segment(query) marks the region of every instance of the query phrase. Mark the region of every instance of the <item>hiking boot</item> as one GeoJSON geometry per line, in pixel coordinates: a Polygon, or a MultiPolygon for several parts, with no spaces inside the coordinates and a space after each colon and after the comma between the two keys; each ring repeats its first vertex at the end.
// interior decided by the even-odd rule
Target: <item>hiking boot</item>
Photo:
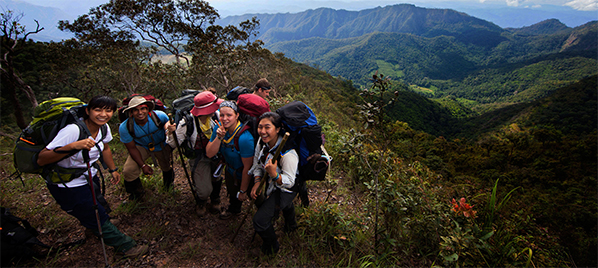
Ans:
{"type": "Polygon", "coordinates": [[[116,226],[117,225],[119,225],[121,221],[120,220],[115,218],[111,218],[110,220],[110,224],[111,223],[116,226]]]}
{"type": "Polygon", "coordinates": [[[219,216],[219,218],[223,220],[227,220],[233,217],[234,216],[236,216],[240,213],[236,212],[238,213],[231,212],[227,210],[228,211],[223,211],[219,216]]]}
{"type": "Polygon", "coordinates": [[[204,217],[207,213],[207,211],[205,203],[200,203],[195,206],[195,212],[199,218],[200,218],[204,217]]]}
{"type": "Polygon", "coordinates": [[[146,245],[138,245],[124,252],[122,252],[118,255],[122,255],[123,257],[130,258],[135,258],[140,256],[146,253],[147,252],[149,247],[146,245]]]}
{"type": "Polygon", "coordinates": [[[145,193],[142,183],[139,177],[134,180],[129,182],[125,180],[124,183],[125,188],[126,192],[130,194],[129,196],[129,200],[132,201],[137,200],[141,200],[143,197],[145,193]]]}
{"type": "Polygon", "coordinates": [[[219,203],[209,203],[208,205],[208,209],[211,214],[219,214],[221,211],[221,207],[219,203]]]}
{"type": "Polygon", "coordinates": [[[163,178],[163,187],[165,190],[169,190],[171,188],[174,181],[174,169],[169,170],[171,171],[162,172],[163,178]]]}

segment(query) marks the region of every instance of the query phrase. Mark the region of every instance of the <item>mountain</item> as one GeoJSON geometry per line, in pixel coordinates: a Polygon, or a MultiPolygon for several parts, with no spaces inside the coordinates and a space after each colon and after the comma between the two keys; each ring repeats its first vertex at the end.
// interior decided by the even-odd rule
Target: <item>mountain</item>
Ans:
{"type": "Polygon", "coordinates": [[[553,34],[570,29],[566,25],[555,19],[550,19],[535,24],[530,26],[519,28],[506,28],[514,33],[521,34],[533,35],[548,34],[553,34]]]}
{"type": "Polygon", "coordinates": [[[27,3],[27,2],[12,0],[0,0],[0,6],[4,9],[13,11],[16,16],[22,14],[22,18],[20,19],[19,23],[25,26],[27,31],[34,31],[36,27],[35,19],[39,22],[39,26],[45,28],[41,32],[28,36],[35,41],[59,41],[63,39],[68,39],[74,37],[71,33],[60,31],[57,27],[59,20],[71,20],[76,17],[56,8],[48,7],[44,7],[27,3]]]}
{"type": "Polygon", "coordinates": [[[357,37],[376,32],[406,33],[426,37],[434,37],[442,35],[455,36],[464,42],[470,39],[471,35],[477,35],[496,42],[501,42],[500,34],[505,30],[494,24],[450,9],[427,9],[408,4],[402,4],[358,11],[335,10],[328,8],[322,8],[291,14],[250,14],[239,16],[230,16],[218,21],[222,25],[236,25],[243,21],[255,16],[260,20],[260,32],[257,38],[263,40],[267,48],[278,42],[297,40],[314,37],[333,39],[339,39],[357,37]]]}
{"type": "Polygon", "coordinates": [[[450,96],[473,101],[473,106],[488,106],[496,102],[509,103],[534,100],[557,88],[596,73],[598,42],[598,22],[594,21],[574,28],[569,28],[557,20],[549,20],[519,29],[501,29],[449,10],[443,12],[459,19],[442,21],[437,15],[439,10],[414,9],[406,4],[392,8],[396,12],[415,10],[403,25],[408,25],[410,21],[419,21],[420,28],[403,27],[399,29],[412,29],[408,32],[374,32],[357,37],[338,39],[318,37],[274,43],[270,45],[270,50],[284,53],[288,58],[315,66],[333,75],[352,80],[357,86],[367,86],[372,73],[379,72],[393,79],[428,88],[427,96],[437,98],[450,96]]]}

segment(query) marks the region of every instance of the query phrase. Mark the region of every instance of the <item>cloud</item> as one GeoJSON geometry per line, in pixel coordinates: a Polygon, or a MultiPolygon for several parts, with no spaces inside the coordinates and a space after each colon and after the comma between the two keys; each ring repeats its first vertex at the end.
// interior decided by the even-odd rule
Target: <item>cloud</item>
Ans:
{"type": "Polygon", "coordinates": [[[594,0],[572,0],[574,1],[567,2],[565,5],[569,6],[575,9],[585,11],[593,11],[598,10],[598,1],[594,0]]]}
{"type": "Polygon", "coordinates": [[[507,7],[508,6],[512,6],[516,7],[519,6],[519,0],[506,0],[507,7]]]}

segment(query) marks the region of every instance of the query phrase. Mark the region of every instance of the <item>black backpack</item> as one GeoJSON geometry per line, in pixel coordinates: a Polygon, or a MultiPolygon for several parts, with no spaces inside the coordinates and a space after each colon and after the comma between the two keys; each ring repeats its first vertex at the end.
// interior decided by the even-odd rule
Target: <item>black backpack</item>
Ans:
{"type": "Polygon", "coordinates": [[[291,133],[282,151],[287,151],[291,149],[295,149],[299,157],[299,174],[298,179],[303,181],[312,180],[316,180],[321,181],[325,179],[330,160],[328,156],[323,156],[322,146],[324,142],[323,136],[321,132],[321,127],[318,123],[315,115],[311,109],[304,103],[300,101],[294,101],[276,110],[282,119],[285,131],[291,133]]]}
{"type": "Polygon", "coordinates": [[[236,101],[240,95],[245,94],[251,93],[251,90],[245,87],[241,86],[238,86],[234,88],[227,93],[226,97],[228,100],[232,100],[236,101]]]}
{"type": "Polygon", "coordinates": [[[194,129],[199,125],[197,118],[193,116],[190,112],[194,105],[194,97],[201,92],[201,90],[186,89],[181,92],[180,97],[174,100],[172,104],[172,112],[174,115],[174,123],[178,124],[184,118],[187,125],[185,136],[187,138],[179,145],[182,150],[184,155],[188,158],[195,158],[199,157],[199,153],[194,149],[195,145],[191,143],[189,138],[193,133],[194,129]]]}
{"type": "Polygon", "coordinates": [[[50,248],[49,246],[43,243],[37,238],[38,234],[37,230],[30,225],[29,222],[10,213],[9,208],[0,207],[1,226],[1,245],[0,250],[2,259],[1,263],[3,267],[11,266],[14,264],[18,264],[21,260],[25,260],[34,257],[43,257],[40,251],[36,249],[35,245],[45,248],[50,248]]]}

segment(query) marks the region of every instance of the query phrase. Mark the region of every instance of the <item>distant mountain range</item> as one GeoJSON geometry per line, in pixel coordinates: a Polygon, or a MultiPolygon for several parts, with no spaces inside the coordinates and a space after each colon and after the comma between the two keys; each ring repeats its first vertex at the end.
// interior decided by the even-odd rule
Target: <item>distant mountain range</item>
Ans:
{"type": "MultiPolygon", "coordinates": [[[[480,35],[493,39],[500,39],[500,33],[505,30],[490,22],[467,15],[467,14],[448,9],[427,9],[408,4],[381,7],[359,11],[336,10],[328,8],[323,8],[291,14],[255,14],[260,21],[260,33],[257,38],[265,42],[267,47],[272,47],[275,43],[316,37],[331,39],[340,39],[357,37],[376,32],[395,33],[406,33],[426,37],[434,37],[443,35],[452,36],[460,35],[463,39],[468,37],[462,34],[480,35]]],[[[250,19],[253,15],[224,17],[219,23],[223,25],[236,25],[245,20],[250,19]]]]}
{"type": "MultiPolygon", "coordinates": [[[[263,41],[268,49],[275,52],[281,52],[293,60],[306,63],[326,71],[333,75],[352,80],[362,86],[376,70],[394,78],[421,85],[424,79],[457,81],[482,70],[498,68],[499,73],[511,72],[528,65],[543,61],[546,56],[567,52],[569,56],[556,56],[567,58],[581,53],[589,62],[596,53],[598,24],[596,20],[572,29],[554,18],[521,28],[502,28],[490,22],[450,9],[429,9],[406,4],[357,11],[336,10],[324,8],[291,14],[256,14],[260,22],[260,32],[257,38],[263,41]]],[[[221,20],[222,24],[237,24],[253,15],[227,17],[221,20]]],[[[589,68],[583,67],[585,71],[577,73],[587,75],[589,68]]],[[[570,65],[568,71],[579,67],[570,65]]]]}

